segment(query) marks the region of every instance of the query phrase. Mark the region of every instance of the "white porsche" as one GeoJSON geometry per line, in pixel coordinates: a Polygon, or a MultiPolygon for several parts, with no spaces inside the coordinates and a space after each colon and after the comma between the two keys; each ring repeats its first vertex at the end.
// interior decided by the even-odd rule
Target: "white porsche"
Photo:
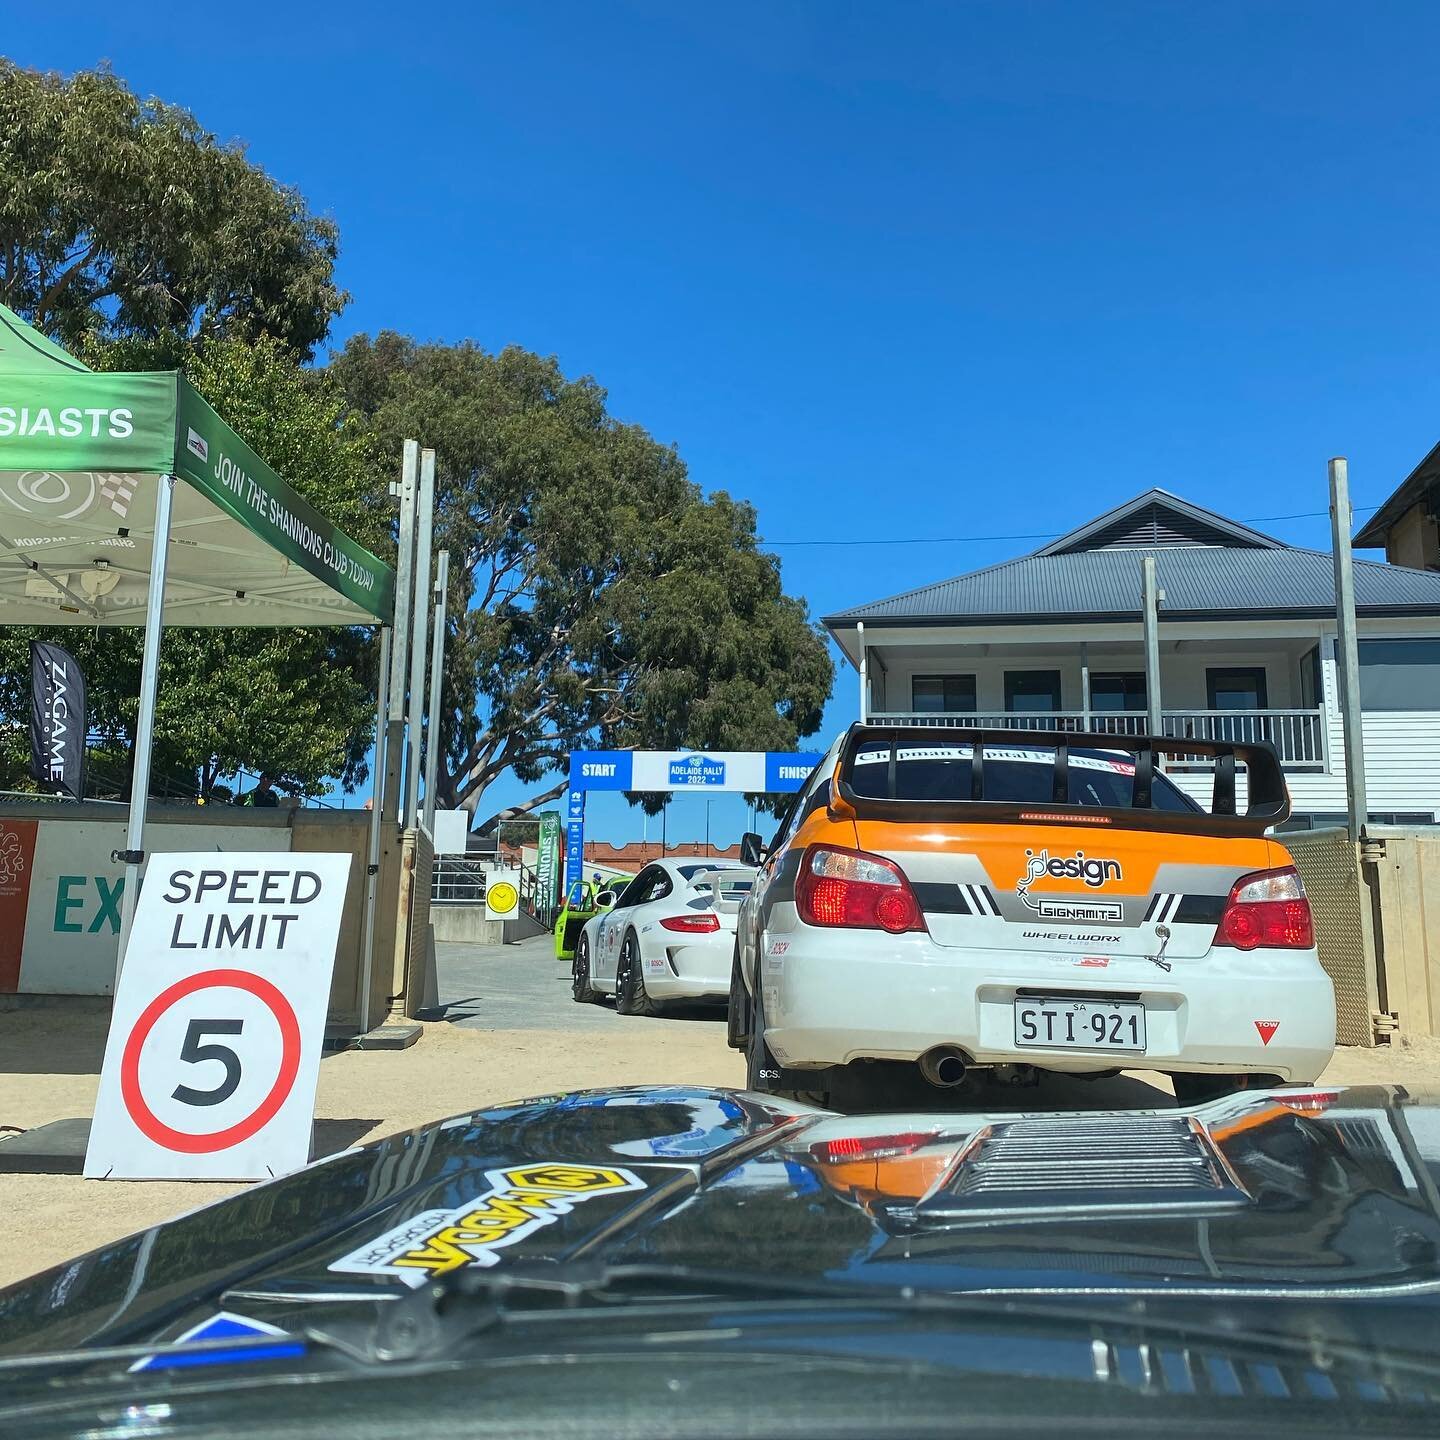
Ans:
{"type": "Polygon", "coordinates": [[[722,860],[665,859],[648,864],[628,886],[613,907],[587,920],[577,940],[572,965],[572,992],[576,1003],[599,1003],[603,997],[614,996],[618,1014],[654,1016],[668,1000],[727,999],[729,992],[737,913],[754,880],[754,868],[722,860]]]}

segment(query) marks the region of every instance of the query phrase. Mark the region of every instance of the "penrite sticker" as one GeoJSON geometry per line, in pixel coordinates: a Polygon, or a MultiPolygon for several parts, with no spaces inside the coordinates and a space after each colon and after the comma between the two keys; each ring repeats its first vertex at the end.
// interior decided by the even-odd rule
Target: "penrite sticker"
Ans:
{"type": "Polygon", "coordinates": [[[575,1205],[602,1195],[644,1190],[646,1184],[628,1169],[545,1162],[486,1171],[491,1190],[454,1209],[437,1209],[421,1213],[328,1266],[332,1272],[392,1276],[413,1287],[468,1265],[492,1266],[499,1262],[498,1250],[515,1243],[573,1209],[575,1205]]]}

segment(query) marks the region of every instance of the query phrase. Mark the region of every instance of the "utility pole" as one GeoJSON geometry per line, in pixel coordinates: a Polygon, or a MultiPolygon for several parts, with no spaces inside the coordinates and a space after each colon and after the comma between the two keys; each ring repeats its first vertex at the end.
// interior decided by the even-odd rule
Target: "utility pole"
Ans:
{"type": "Polygon", "coordinates": [[[408,707],[409,725],[409,751],[405,781],[405,813],[411,825],[420,825],[422,820],[419,803],[425,706],[426,651],[429,616],[430,578],[435,479],[435,451],[427,448],[421,452],[413,566],[413,604],[408,707]]]}
{"type": "Polygon", "coordinates": [[[1161,693],[1158,623],[1159,594],[1154,556],[1142,556],[1142,602],[1146,672],[1146,697],[1150,734],[1162,734],[1163,720],[1161,693]]]}
{"type": "Polygon", "coordinates": [[[1353,520],[1348,487],[1348,462],[1343,456],[1331,459],[1328,464],[1337,621],[1337,663],[1344,742],[1348,819],[1351,841],[1360,842],[1368,817],[1362,719],[1359,690],[1359,671],[1351,535],[1353,520]]]}
{"type": "Polygon", "coordinates": [[[448,588],[449,550],[439,551],[434,592],[433,632],[431,654],[428,725],[424,762],[424,827],[434,836],[435,792],[440,751],[443,673],[446,631],[448,588]]]}

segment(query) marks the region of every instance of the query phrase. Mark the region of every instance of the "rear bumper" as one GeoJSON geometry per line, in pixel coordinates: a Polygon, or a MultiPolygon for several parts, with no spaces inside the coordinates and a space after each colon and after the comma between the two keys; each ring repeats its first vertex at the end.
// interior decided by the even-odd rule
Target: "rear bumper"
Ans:
{"type": "Polygon", "coordinates": [[[646,952],[645,984],[648,992],[656,999],[728,999],[734,935],[724,934],[722,944],[709,943],[668,946],[661,944],[646,952]]]}
{"type": "Polygon", "coordinates": [[[1083,1072],[1115,1068],[1274,1074],[1291,1083],[1317,1079],[1334,1052],[1334,990],[1313,951],[1215,951],[1207,957],[1175,961],[1168,974],[1141,957],[1114,957],[1101,969],[1074,956],[938,947],[927,935],[888,936],[862,931],[820,931],[802,925],[770,941],[763,981],[767,1041],[779,1062],[790,1067],[842,1064],[861,1058],[914,1060],[936,1044],[958,1045],[980,1064],[1027,1064],[1058,1071],[1083,1072]],[[1146,1007],[1145,1052],[1080,1050],[1016,1045],[1014,1003],[1018,992],[1139,1001],[1146,1007]]]}

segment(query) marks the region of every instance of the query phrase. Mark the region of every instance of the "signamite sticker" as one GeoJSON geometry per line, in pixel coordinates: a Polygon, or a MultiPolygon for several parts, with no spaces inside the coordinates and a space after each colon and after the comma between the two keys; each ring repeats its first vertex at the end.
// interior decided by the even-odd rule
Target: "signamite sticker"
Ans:
{"type": "Polygon", "coordinates": [[[456,1208],[425,1211],[329,1265],[332,1272],[392,1276],[413,1287],[469,1265],[492,1266],[500,1261],[499,1251],[550,1224],[583,1202],[602,1196],[644,1190],[647,1185],[628,1169],[547,1162],[486,1171],[489,1191],[456,1208]]]}

